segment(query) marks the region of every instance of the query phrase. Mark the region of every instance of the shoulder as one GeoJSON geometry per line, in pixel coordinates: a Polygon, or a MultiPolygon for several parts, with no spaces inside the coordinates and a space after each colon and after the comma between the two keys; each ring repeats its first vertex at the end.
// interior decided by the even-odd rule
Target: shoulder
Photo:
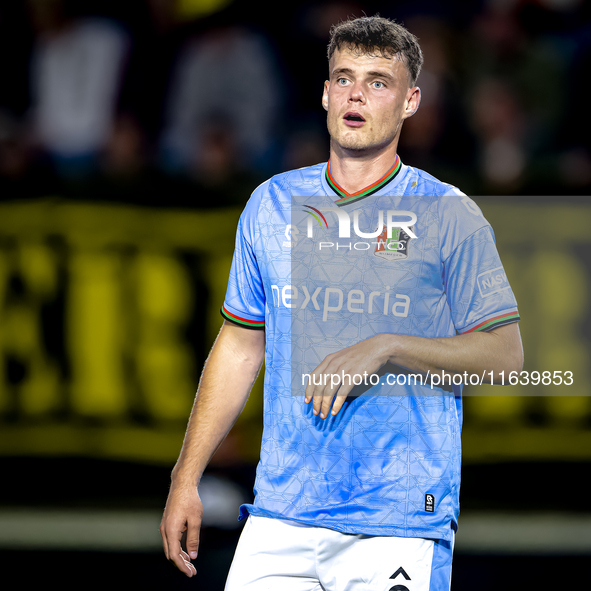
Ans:
{"type": "Polygon", "coordinates": [[[267,200],[275,200],[283,198],[290,198],[300,192],[306,192],[318,190],[322,187],[321,178],[326,163],[320,163],[315,165],[291,170],[274,175],[259,185],[252,193],[245,210],[259,207],[261,203],[267,200]]]}
{"type": "Polygon", "coordinates": [[[321,178],[326,162],[314,165],[279,173],[269,178],[254,189],[241,215],[241,221],[253,223],[261,215],[265,218],[265,212],[269,213],[281,208],[281,202],[284,201],[289,206],[292,196],[300,194],[314,193],[322,189],[321,178]]]}
{"type": "Polygon", "coordinates": [[[494,241],[494,234],[490,225],[484,216],[479,206],[468,196],[457,187],[449,183],[443,182],[423,170],[412,167],[408,167],[406,182],[407,191],[412,194],[432,199],[437,213],[437,222],[439,227],[440,245],[443,260],[447,259],[451,252],[471,236],[478,236],[482,239],[494,241]]]}
{"type": "Polygon", "coordinates": [[[265,183],[270,191],[278,192],[285,191],[293,193],[294,190],[307,191],[321,186],[321,179],[322,173],[327,163],[325,162],[314,165],[304,167],[283,172],[273,176],[265,183]]]}
{"type": "Polygon", "coordinates": [[[462,197],[466,195],[460,189],[453,185],[440,180],[423,170],[411,166],[405,165],[406,171],[405,179],[406,183],[406,189],[410,192],[418,195],[435,197],[444,196],[457,196],[462,197]]]}
{"type": "Polygon", "coordinates": [[[408,166],[405,180],[407,193],[433,198],[437,203],[439,213],[442,219],[450,216],[455,219],[477,220],[477,226],[482,222],[486,222],[478,205],[467,195],[457,187],[449,183],[444,182],[423,170],[408,166]]]}

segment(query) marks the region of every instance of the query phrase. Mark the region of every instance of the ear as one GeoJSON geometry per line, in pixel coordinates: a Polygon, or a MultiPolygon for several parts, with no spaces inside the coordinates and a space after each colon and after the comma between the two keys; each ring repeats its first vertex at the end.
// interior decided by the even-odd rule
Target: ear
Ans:
{"type": "Polygon", "coordinates": [[[330,83],[327,79],[324,84],[324,88],[322,98],[322,105],[324,109],[328,111],[328,92],[330,84],[330,83]]]}
{"type": "Polygon", "coordinates": [[[403,117],[404,119],[410,117],[415,114],[419,107],[421,99],[421,92],[419,87],[413,87],[408,89],[406,97],[406,102],[403,117]]]}

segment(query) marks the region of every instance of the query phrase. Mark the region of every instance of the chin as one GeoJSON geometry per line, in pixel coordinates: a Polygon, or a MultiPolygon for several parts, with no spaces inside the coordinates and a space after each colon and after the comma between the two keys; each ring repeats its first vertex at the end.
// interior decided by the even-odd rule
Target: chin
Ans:
{"type": "Polygon", "coordinates": [[[370,153],[374,151],[378,151],[384,147],[384,144],[371,144],[366,142],[358,141],[346,141],[342,142],[337,142],[340,148],[347,151],[361,154],[364,153],[370,153]]]}
{"type": "Polygon", "coordinates": [[[349,137],[347,138],[340,138],[335,140],[341,149],[352,151],[364,151],[369,149],[372,147],[368,143],[363,141],[360,137],[349,137]]]}
{"type": "Polygon", "coordinates": [[[369,147],[356,144],[340,144],[340,147],[344,150],[355,152],[359,152],[360,153],[366,151],[369,147]]]}

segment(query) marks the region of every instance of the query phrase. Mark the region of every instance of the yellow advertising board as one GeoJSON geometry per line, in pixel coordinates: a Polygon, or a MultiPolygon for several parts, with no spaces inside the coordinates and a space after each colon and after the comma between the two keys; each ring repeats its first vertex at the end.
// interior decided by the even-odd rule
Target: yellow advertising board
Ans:
{"type": "MultiPolygon", "coordinates": [[[[239,209],[183,210],[49,200],[0,204],[0,455],[76,455],[170,464],[178,454],[203,362],[223,321],[218,311],[223,300],[232,256],[239,209]]],[[[468,386],[465,399],[464,458],[469,462],[521,459],[590,459],[591,451],[590,316],[587,305],[591,283],[591,207],[584,204],[542,204],[486,198],[478,201],[494,229],[505,269],[519,303],[526,364],[515,384],[506,386],[468,386]]],[[[260,379],[235,430],[244,461],[256,460],[262,423],[260,379]]]]}

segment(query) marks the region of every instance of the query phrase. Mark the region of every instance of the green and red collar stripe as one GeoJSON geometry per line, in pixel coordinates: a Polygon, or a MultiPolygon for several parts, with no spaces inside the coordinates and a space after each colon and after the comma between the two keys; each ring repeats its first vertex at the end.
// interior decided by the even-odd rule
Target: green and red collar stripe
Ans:
{"type": "Polygon", "coordinates": [[[247,319],[236,315],[228,311],[223,304],[221,309],[221,313],[224,318],[232,322],[240,325],[247,328],[256,329],[265,329],[265,320],[258,321],[247,319]]]}
{"type": "Polygon", "coordinates": [[[479,324],[467,331],[461,334],[466,334],[472,332],[486,332],[507,324],[519,321],[520,317],[517,311],[501,315],[485,321],[479,324]]]}
{"type": "Polygon", "coordinates": [[[326,168],[326,180],[329,185],[341,198],[334,202],[339,206],[348,205],[374,194],[394,179],[400,171],[402,163],[398,154],[393,165],[384,176],[374,183],[355,193],[349,193],[339,186],[332,176],[330,169],[330,159],[326,168]]]}

